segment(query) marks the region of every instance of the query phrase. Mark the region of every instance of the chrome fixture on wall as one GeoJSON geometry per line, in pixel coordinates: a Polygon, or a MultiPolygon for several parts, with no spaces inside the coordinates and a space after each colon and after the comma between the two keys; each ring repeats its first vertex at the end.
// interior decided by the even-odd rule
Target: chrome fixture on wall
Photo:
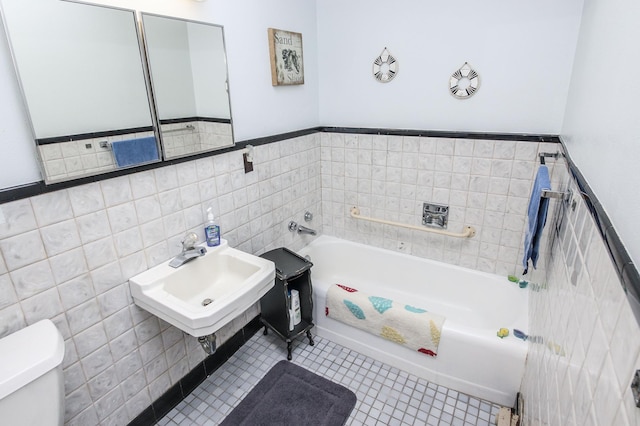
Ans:
{"type": "Polygon", "coordinates": [[[294,221],[290,221],[288,225],[288,228],[290,232],[295,232],[298,234],[303,234],[316,235],[317,233],[314,229],[308,228],[304,226],[300,225],[299,225],[294,221]]]}
{"type": "Polygon", "coordinates": [[[430,203],[423,203],[423,208],[422,225],[429,226],[442,229],[447,229],[449,209],[449,206],[430,203]]]}

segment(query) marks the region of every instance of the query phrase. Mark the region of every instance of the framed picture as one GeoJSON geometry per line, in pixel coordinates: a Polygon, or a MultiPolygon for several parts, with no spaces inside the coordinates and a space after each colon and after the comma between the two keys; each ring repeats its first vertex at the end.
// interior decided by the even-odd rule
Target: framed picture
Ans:
{"type": "Polygon", "coordinates": [[[302,34],[270,28],[268,29],[272,82],[273,86],[304,84],[303,47],[302,40],[302,34]]]}

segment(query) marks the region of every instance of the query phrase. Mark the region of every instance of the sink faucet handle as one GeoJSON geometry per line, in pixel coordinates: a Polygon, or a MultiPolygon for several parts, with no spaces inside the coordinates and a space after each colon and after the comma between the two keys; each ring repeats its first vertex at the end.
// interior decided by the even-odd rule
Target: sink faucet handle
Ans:
{"type": "Polygon", "coordinates": [[[184,237],[182,241],[182,245],[183,251],[193,249],[198,242],[198,236],[197,234],[193,232],[188,232],[184,237]]]}

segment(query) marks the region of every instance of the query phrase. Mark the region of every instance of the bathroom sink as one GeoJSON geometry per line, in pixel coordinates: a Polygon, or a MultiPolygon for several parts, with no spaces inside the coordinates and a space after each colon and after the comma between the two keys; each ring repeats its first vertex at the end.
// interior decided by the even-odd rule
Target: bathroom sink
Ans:
{"type": "Polygon", "coordinates": [[[229,247],[226,240],[222,240],[218,247],[207,247],[207,253],[177,268],[169,267],[169,260],[129,279],[131,293],[135,304],[191,335],[199,337],[214,333],[254,304],[274,285],[275,267],[273,262],[229,247]]]}

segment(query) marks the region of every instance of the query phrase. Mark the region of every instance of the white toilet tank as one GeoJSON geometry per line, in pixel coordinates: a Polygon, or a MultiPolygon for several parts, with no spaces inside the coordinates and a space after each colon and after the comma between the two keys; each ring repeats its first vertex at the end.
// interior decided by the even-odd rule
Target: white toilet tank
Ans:
{"type": "Polygon", "coordinates": [[[49,320],[43,320],[0,339],[0,424],[16,426],[35,426],[62,425],[64,420],[64,382],[61,365],[64,354],[64,340],[55,325],[49,320]]]}

